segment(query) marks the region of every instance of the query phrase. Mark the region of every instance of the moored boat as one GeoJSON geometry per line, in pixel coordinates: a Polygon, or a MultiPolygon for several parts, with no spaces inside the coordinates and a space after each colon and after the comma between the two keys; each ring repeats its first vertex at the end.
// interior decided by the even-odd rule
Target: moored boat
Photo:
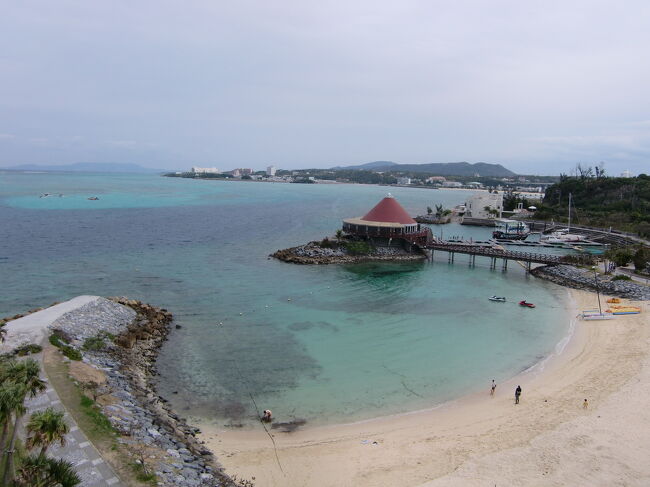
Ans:
{"type": "Polygon", "coordinates": [[[535,308],[535,305],[532,303],[527,302],[526,300],[523,300],[519,302],[520,307],[521,306],[523,306],[531,308],[535,308]]]}
{"type": "Polygon", "coordinates": [[[499,302],[506,302],[506,298],[505,297],[495,296],[494,295],[488,298],[488,299],[492,301],[499,302]]]}

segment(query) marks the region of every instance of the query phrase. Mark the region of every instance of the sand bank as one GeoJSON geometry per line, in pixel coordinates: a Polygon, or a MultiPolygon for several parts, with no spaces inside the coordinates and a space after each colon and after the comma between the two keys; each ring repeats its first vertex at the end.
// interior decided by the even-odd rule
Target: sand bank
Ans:
{"type": "MultiPolygon", "coordinates": [[[[562,485],[650,485],[650,464],[646,461],[650,448],[650,411],[647,407],[650,396],[650,361],[648,305],[644,303],[644,313],[602,322],[577,322],[572,339],[559,355],[548,360],[544,365],[499,385],[495,397],[488,396],[490,378],[486,377],[486,393],[466,397],[433,410],[384,418],[348,425],[314,428],[289,434],[272,432],[277,448],[277,456],[270,439],[261,427],[254,431],[231,431],[219,426],[201,423],[202,437],[231,475],[255,480],[256,487],[277,486],[325,486],[562,485]],[[513,405],[513,392],[518,383],[523,389],[521,404],[513,405]],[[583,398],[589,399],[589,409],[583,409],[583,398]]],[[[571,290],[577,308],[593,308],[596,295],[583,291],[571,290]]]]}

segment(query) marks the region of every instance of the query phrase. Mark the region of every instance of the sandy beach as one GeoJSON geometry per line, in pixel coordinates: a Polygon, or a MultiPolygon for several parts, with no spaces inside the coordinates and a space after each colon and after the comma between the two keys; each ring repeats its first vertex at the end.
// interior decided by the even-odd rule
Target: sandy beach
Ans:
{"type": "MultiPolygon", "coordinates": [[[[486,377],[485,393],[467,396],[432,410],[377,419],[355,424],[309,428],[289,434],[271,430],[276,447],[261,426],[253,431],[236,431],[206,422],[201,424],[202,438],[215,453],[230,475],[253,480],[256,486],[362,486],[607,485],[650,485],[650,464],[646,461],[650,448],[650,410],[646,407],[650,397],[650,362],[647,301],[641,315],[625,315],[609,321],[577,321],[570,341],[561,351],[533,369],[497,386],[495,397],[489,395],[490,377],[486,377]],[[518,383],[523,389],[521,404],[514,405],[514,390],[518,383]],[[590,407],[582,408],[585,397],[590,407]]],[[[576,309],[593,308],[596,298],[594,293],[570,290],[576,309]]]]}

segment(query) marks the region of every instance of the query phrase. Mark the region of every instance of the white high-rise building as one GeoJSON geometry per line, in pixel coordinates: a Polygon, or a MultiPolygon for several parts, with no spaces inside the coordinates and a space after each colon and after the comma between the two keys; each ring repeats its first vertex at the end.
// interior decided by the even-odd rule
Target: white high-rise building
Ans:
{"type": "Polygon", "coordinates": [[[266,170],[266,175],[271,177],[276,175],[276,167],[273,165],[269,166],[268,166],[266,170]]]}
{"type": "Polygon", "coordinates": [[[205,173],[213,173],[217,174],[221,172],[220,170],[214,167],[205,167],[207,168],[201,167],[192,167],[192,173],[198,174],[205,173]]]}

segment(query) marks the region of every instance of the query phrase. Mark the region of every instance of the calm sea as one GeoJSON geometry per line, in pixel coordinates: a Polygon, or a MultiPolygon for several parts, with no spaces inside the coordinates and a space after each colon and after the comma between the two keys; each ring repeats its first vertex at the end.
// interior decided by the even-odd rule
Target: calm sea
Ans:
{"type": "MultiPolygon", "coordinates": [[[[333,234],[342,218],[363,215],[390,190],[412,215],[440,203],[448,207],[464,202],[470,192],[353,185],[314,185],[200,181],[145,175],[0,173],[0,275],[4,289],[0,301],[0,317],[83,294],[124,295],[170,309],[181,328],[173,330],[159,357],[160,391],[182,412],[226,422],[249,423],[254,416],[253,397],[261,409],[270,408],[279,419],[303,418],[316,423],[342,422],[428,407],[489,386],[490,381],[509,378],[547,356],[567,332],[566,290],[528,276],[513,262],[506,273],[489,269],[488,261],[477,260],[476,267],[468,267],[467,258],[459,255],[451,266],[441,252],[433,263],[296,266],[267,258],[272,251],[333,234]],[[486,299],[493,294],[508,296],[508,303],[492,303],[486,299]],[[523,298],[538,304],[534,311],[515,304],[523,298]]],[[[434,233],[488,239],[488,229],[448,225],[435,228],[434,233]]]]}

